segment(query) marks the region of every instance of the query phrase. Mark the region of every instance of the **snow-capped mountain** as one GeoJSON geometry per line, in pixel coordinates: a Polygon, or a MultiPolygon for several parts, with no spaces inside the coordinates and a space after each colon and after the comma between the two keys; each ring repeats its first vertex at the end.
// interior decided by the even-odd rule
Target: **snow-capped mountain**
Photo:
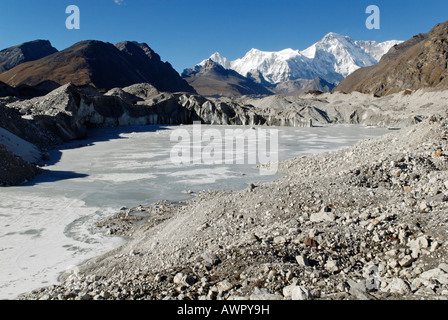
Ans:
{"type": "MultiPolygon", "coordinates": [[[[258,73],[262,75],[264,79],[272,84],[276,84],[291,80],[320,78],[331,83],[337,83],[343,80],[347,76],[359,68],[374,65],[392,46],[402,42],[393,40],[380,43],[373,41],[354,41],[350,37],[341,35],[334,33],[329,33],[323,39],[302,51],[289,49],[273,52],[262,51],[257,49],[252,49],[242,58],[232,61],[230,61],[217,52],[209,58],[225,68],[234,70],[244,76],[249,76],[253,73],[258,73]]],[[[205,64],[207,59],[198,64],[201,66],[205,64]]]]}
{"type": "MultiPolygon", "coordinates": [[[[226,58],[222,56],[219,52],[216,52],[212,55],[211,55],[209,59],[210,59],[218,64],[222,66],[226,69],[232,69],[231,62],[226,58]]],[[[207,59],[200,63],[200,66],[204,66],[207,63],[208,59],[207,59]]]]}

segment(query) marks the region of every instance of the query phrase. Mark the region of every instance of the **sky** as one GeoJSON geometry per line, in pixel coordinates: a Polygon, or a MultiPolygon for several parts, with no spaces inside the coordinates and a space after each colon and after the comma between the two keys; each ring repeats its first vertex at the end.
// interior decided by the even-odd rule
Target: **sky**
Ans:
{"type": "Polygon", "coordinates": [[[267,51],[277,51],[289,48],[303,50],[319,40],[330,31],[349,36],[355,40],[374,40],[379,42],[389,40],[406,40],[419,33],[427,32],[436,24],[448,20],[448,0],[344,0],[340,1],[320,0],[0,0],[0,50],[5,48],[28,41],[39,39],[49,40],[58,50],[62,50],[81,40],[98,40],[114,43],[126,40],[144,42],[160,55],[163,61],[168,61],[180,73],[185,69],[193,66],[217,51],[231,60],[243,57],[246,52],[253,48],[267,51]],[[66,29],[66,21],[70,14],[65,13],[68,5],[77,5],[80,11],[80,29],[66,29]],[[366,8],[370,5],[376,5],[380,10],[380,29],[366,29],[366,20],[371,15],[366,13],[366,8]]]}

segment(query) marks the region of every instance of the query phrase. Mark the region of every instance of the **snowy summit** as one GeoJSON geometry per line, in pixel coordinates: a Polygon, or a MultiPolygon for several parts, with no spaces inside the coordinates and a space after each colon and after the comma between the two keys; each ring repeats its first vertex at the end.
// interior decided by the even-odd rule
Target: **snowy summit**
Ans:
{"type": "MultiPolygon", "coordinates": [[[[359,68],[369,66],[376,64],[379,60],[391,47],[403,41],[392,40],[380,43],[373,41],[354,41],[349,37],[330,32],[319,41],[308,48],[302,51],[291,49],[286,49],[279,51],[263,51],[254,48],[247,52],[244,57],[230,61],[217,52],[210,56],[210,59],[227,69],[231,69],[239,73],[244,76],[257,71],[270,83],[275,84],[287,81],[301,79],[314,79],[318,77],[332,83],[337,83],[343,80],[347,76],[359,68]]],[[[206,59],[198,65],[203,66],[208,59],[206,59]]]]}

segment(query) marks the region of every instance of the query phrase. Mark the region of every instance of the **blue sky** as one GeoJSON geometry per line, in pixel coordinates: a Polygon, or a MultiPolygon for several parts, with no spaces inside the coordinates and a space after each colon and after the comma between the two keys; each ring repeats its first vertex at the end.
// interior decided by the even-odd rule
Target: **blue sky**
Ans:
{"type": "Polygon", "coordinates": [[[218,51],[231,60],[241,57],[252,48],[269,51],[275,51],[290,48],[302,50],[321,39],[329,31],[351,36],[354,40],[371,40],[382,41],[395,39],[406,40],[418,33],[427,32],[437,23],[448,20],[448,0],[368,0],[347,0],[339,1],[315,0],[99,0],[0,0],[0,49],[27,41],[38,39],[49,39],[58,50],[62,50],[81,40],[94,39],[114,43],[125,40],[145,42],[159,54],[164,61],[169,61],[179,73],[185,68],[190,67],[218,51]],[[66,6],[76,4],[81,12],[81,30],[67,30],[64,22],[68,16],[65,12],[66,6]],[[368,16],[365,12],[367,5],[377,5],[381,11],[381,30],[369,30],[364,26],[368,16]]]}

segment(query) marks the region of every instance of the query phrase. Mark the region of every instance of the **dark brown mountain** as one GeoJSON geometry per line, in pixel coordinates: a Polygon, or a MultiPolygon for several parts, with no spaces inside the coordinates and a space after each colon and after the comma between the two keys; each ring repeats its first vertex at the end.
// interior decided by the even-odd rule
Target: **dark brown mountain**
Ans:
{"type": "Polygon", "coordinates": [[[159,56],[145,44],[134,42],[122,42],[115,45],[99,41],[90,40],[80,42],[64,50],[35,61],[23,63],[10,70],[0,74],[0,81],[13,87],[28,86],[37,86],[44,82],[54,83],[60,86],[69,83],[79,86],[92,86],[101,91],[107,91],[116,87],[124,87],[134,84],[148,82],[161,91],[176,92],[191,92],[195,94],[195,90],[184,81],[168,62],[162,62],[159,56]]]}
{"type": "Polygon", "coordinates": [[[350,75],[337,86],[334,91],[349,93],[353,91],[357,91],[378,96],[383,96],[405,90],[414,90],[427,87],[436,88],[448,88],[448,21],[437,25],[427,33],[417,35],[405,42],[391,48],[387,54],[382,57],[378,64],[373,66],[359,69],[350,75]]]}
{"type": "Polygon", "coordinates": [[[0,51],[0,73],[7,71],[25,62],[37,60],[52,54],[59,51],[51,45],[50,41],[46,40],[34,40],[36,41],[27,42],[8,48],[4,49],[0,51]]]}
{"type": "Polygon", "coordinates": [[[241,75],[235,71],[226,69],[210,59],[202,66],[197,66],[192,69],[187,69],[182,73],[182,77],[200,94],[204,96],[219,96],[238,97],[244,95],[270,95],[274,93],[261,84],[241,75]]]}

